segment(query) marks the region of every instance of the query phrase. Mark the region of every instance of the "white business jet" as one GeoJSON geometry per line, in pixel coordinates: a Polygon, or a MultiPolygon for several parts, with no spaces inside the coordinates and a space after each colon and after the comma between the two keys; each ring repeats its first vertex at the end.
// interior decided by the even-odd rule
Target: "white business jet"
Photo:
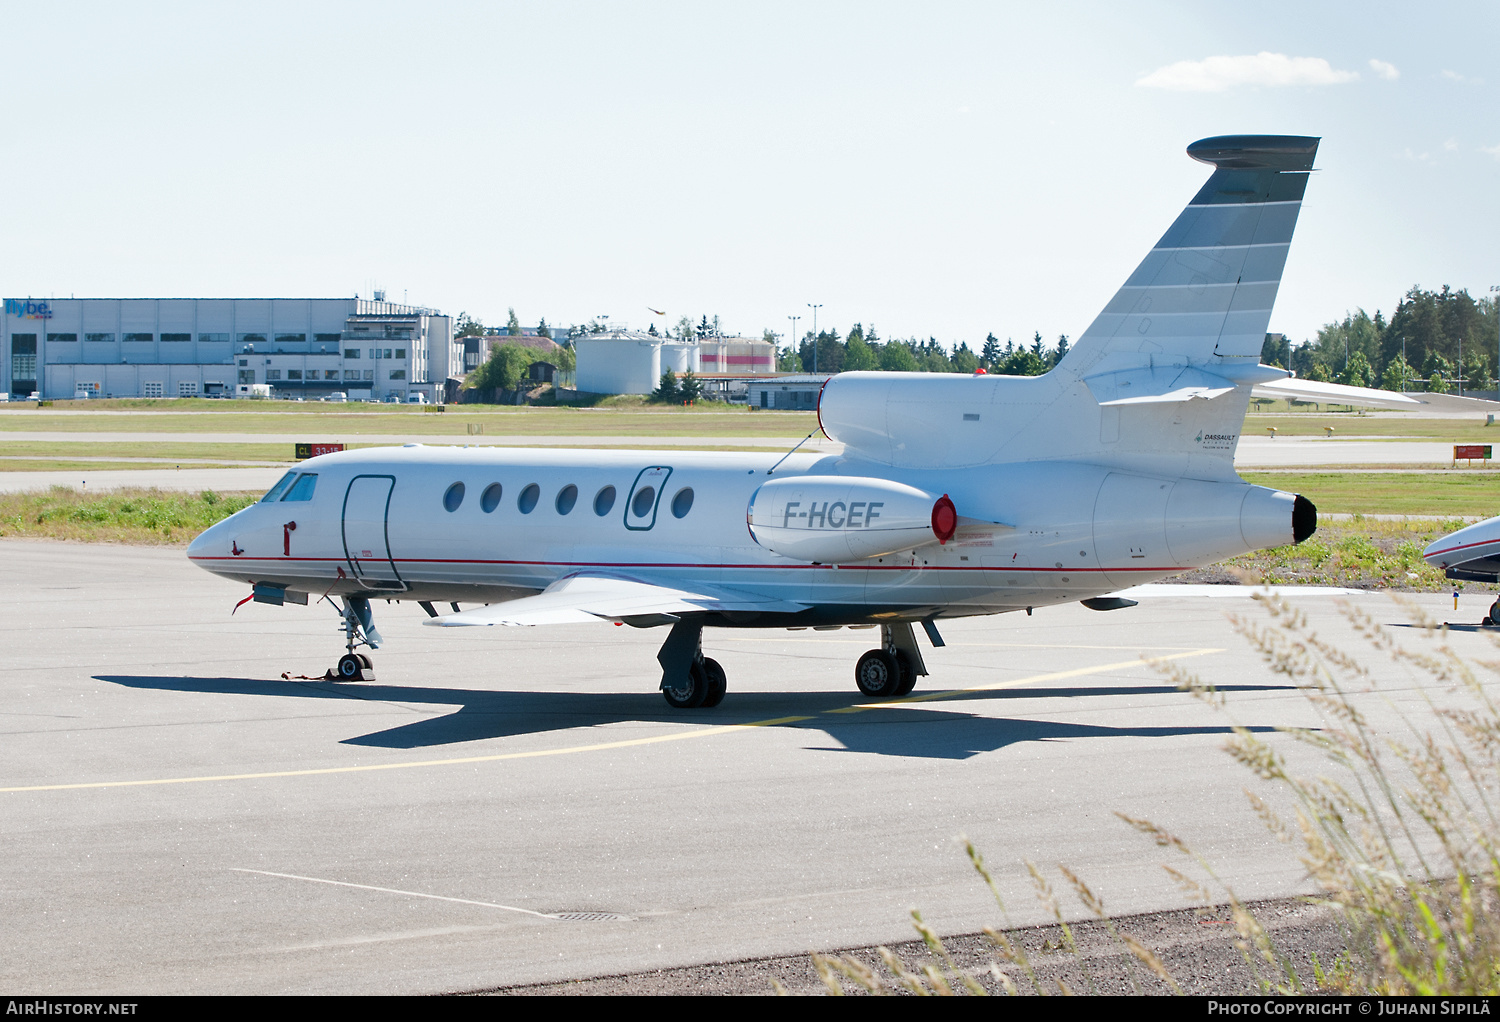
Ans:
{"type": "MultiPolygon", "coordinates": [[[[1448,579],[1500,584],[1500,517],[1494,517],[1474,524],[1433,541],[1423,552],[1424,560],[1434,567],[1443,569],[1448,579]]],[[[1483,623],[1500,626],[1500,597],[1497,598],[1487,613],[1483,623]]]]}
{"type": "Polygon", "coordinates": [[[818,402],[821,429],[844,447],[842,455],[522,450],[412,445],[321,455],[288,474],[259,501],[206,531],[188,549],[194,564],[251,587],[257,602],[307,604],[309,595],[341,601],[348,650],[332,676],[352,681],[371,676],[370,660],[356,648],[380,643],[369,608],[373,599],[417,602],[438,626],[529,625],[599,621],[670,628],[659,653],[662,693],[673,707],[715,706],[725,697],[725,672],[701,651],[702,628],[880,627],[881,642],[857,661],[856,684],[869,698],[903,697],[927,671],[913,625],[940,647],[939,620],[1079,602],[1101,612],[1134,605],[1111,593],[1257,549],[1303,541],[1316,530],[1316,508],[1302,496],[1246,484],[1234,473],[1233,457],[1252,388],[1279,395],[1400,402],[1400,396],[1298,380],[1258,361],[1318,139],[1292,136],[1226,136],[1196,141],[1186,152],[1215,169],[1209,179],[1063,360],[1043,377],[852,372],[830,378],[818,402]]]}

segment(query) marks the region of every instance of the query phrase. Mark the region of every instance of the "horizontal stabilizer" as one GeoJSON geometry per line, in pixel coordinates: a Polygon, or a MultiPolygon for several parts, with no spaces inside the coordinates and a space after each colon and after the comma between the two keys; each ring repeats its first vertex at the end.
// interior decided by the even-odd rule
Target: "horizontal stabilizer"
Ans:
{"type": "Polygon", "coordinates": [[[579,573],[558,581],[539,594],[428,620],[423,624],[448,627],[505,625],[516,626],[575,623],[704,612],[795,612],[805,609],[805,605],[716,587],[695,587],[691,591],[618,576],[579,573]]]}
{"type": "Polygon", "coordinates": [[[1188,401],[1196,398],[1209,399],[1232,392],[1236,385],[1225,378],[1188,366],[1160,366],[1125,370],[1086,377],[1084,381],[1100,406],[1105,406],[1188,401]]]}
{"type": "Polygon", "coordinates": [[[1288,378],[1282,380],[1260,383],[1255,386],[1252,392],[1253,396],[1308,401],[1322,401],[1339,404],[1385,407],[1407,407],[1420,405],[1422,402],[1397,392],[1307,380],[1298,378],[1288,378]]]}

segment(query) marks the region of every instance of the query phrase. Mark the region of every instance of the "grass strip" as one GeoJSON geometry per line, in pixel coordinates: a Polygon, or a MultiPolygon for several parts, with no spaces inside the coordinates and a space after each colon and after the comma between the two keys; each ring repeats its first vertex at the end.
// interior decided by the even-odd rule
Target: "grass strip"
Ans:
{"type": "Polygon", "coordinates": [[[1303,495],[1313,502],[1321,513],[1469,516],[1489,517],[1500,513],[1500,481],[1492,474],[1476,468],[1421,474],[1323,471],[1303,472],[1274,471],[1241,473],[1245,481],[1303,495]]]}
{"type": "Polygon", "coordinates": [[[203,530],[258,500],[259,493],[217,493],[211,490],[194,493],[141,488],[115,490],[95,495],[56,485],[47,491],[0,494],[0,536],[146,545],[184,546],[203,530]]]}

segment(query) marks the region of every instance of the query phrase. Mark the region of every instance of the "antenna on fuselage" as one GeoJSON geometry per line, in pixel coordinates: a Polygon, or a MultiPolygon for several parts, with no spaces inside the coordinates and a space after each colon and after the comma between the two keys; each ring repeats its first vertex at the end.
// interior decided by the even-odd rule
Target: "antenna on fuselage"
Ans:
{"type": "Polygon", "coordinates": [[[817,433],[816,429],[796,445],[774,465],[766,473],[768,476],[788,458],[817,433]]]}

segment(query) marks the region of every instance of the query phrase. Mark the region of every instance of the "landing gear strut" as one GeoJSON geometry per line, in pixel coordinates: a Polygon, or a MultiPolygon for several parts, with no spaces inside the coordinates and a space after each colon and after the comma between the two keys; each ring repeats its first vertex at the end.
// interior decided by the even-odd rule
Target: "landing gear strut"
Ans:
{"type": "MultiPolygon", "coordinates": [[[[869,698],[891,699],[904,697],[912,691],[918,677],[928,674],[910,622],[881,625],[882,647],[865,653],[858,662],[855,671],[855,680],[860,691],[869,698]]],[[[934,628],[929,630],[929,634],[936,632],[934,628]]]]}
{"type": "Polygon", "coordinates": [[[373,618],[368,599],[357,596],[342,596],[342,627],[345,633],[347,652],[339,661],[334,673],[338,681],[375,681],[372,661],[368,655],[354,652],[357,646],[364,645],[376,650],[382,640],[373,623],[373,618]]]}
{"type": "Polygon", "coordinates": [[[663,669],[661,691],[670,706],[682,709],[716,707],[723,699],[728,688],[724,670],[717,661],[703,656],[701,648],[702,624],[694,621],[679,620],[673,626],[657,657],[663,669]]]}

